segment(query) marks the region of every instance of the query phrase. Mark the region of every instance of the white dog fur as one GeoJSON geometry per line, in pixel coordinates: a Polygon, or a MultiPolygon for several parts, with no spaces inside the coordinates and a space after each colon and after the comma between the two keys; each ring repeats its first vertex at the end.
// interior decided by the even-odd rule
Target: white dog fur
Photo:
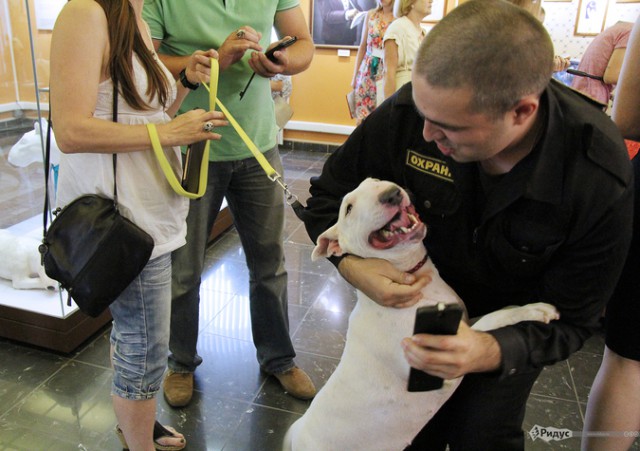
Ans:
{"type": "Polygon", "coordinates": [[[40,243],[37,239],[27,236],[19,236],[6,229],[0,229],[0,277],[12,281],[12,285],[14,289],[49,289],[56,290],[58,286],[57,282],[47,276],[41,263],[41,255],[38,250],[40,243]]]}
{"type": "MultiPolygon", "coordinates": [[[[417,307],[441,303],[463,303],[441,277],[429,258],[415,275],[430,273],[432,280],[423,290],[424,298],[414,307],[398,309],[382,307],[358,291],[358,301],[350,317],[345,346],[339,365],[303,415],[288,430],[283,445],[283,450],[304,451],[331,450],[378,450],[391,451],[404,449],[451,395],[463,378],[447,381],[442,389],[428,392],[407,392],[409,368],[400,345],[401,340],[412,335],[417,307]]],[[[427,228],[418,218],[406,192],[393,183],[367,178],[358,188],[343,198],[337,224],[321,234],[312,255],[313,259],[347,253],[360,256],[386,259],[403,271],[412,269],[427,256],[422,242],[427,228]]],[[[497,311],[483,317],[472,326],[477,330],[488,330],[523,321],[550,321],[559,317],[555,308],[548,304],[539,303],[497,311]]]]}

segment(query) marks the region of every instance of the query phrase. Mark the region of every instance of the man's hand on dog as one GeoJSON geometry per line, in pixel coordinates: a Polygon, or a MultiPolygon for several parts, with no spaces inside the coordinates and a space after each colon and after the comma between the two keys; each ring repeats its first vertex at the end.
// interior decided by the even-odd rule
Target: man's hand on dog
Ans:
{"type": "Polygon", "coordinates": [[[370,298],[382,306],[398,308],[410,307],[418,302],[422,296],[421,290],[431,281],[431,277],[425,276],[419,278],[414,275],[398,270],[386,260],[371,258],[364,259],[353,255],[348,255],[340,261],[338,268],[341,275],[352,285],[364,293],[370,298]]]}
{"type": "Polygon", "coordinates": [[[405,357],[411,366],[426,372],[432,375],[441,377],[445,379],[453,379],[469,373],[496,371],[501,365],[501,353],[499,345],[493,336],[487,333],[475,331],[462,320],[456,335],[441,335],[417,334],[410,338],[406,338],[401,342],[405,357]]]}

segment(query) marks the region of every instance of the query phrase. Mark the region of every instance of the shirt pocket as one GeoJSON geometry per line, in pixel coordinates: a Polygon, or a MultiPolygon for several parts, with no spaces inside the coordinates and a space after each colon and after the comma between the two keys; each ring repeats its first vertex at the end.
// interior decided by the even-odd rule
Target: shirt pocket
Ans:
{"type": "Polygon", "coordinates": [[[553,220],[547,221],[542,220],[531,221],[505,220],[489,228],[486,241],[488,248],[487,258],[489,262],[497,271],[516,278],[529,278],[539,276],[550,263],[554,255],[565,241],[562,229],[557,227],[553,220]]]}

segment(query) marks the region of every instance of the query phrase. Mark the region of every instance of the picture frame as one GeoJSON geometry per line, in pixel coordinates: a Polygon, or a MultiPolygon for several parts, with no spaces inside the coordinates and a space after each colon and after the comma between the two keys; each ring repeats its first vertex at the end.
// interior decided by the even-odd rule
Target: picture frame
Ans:
{"type": "Polygon", "coordinates": [[[366,24],[367,12],[377,6],[375,0],[328,0],[310,0],[310,30],[316,47],[337,48],[348,48],[357,49],[362,35],[362,29],[366,24]],[[344,9],[346,2],[348,9],[344,9]]]}
{"type": "Polygon", "coordinates": [[[574,32],[574,35],[579,36],[595,36],[603,31],[608,9],[608,0],[579,0],[579,4],[574,32]]]}

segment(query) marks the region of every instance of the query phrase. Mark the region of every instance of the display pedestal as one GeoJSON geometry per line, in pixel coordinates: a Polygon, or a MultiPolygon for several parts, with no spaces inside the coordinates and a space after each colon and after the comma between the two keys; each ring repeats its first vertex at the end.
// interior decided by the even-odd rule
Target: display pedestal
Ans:
{"type": "MultiPolygon", "coordinates": [[[[95,319],[81,313],[73,302],[68,307],[66,292],[39,289],[19,290],[13,288],[10,280],[0,279],[0,337],[11,339],[64,353],[70,353],[112,320],[108,309],[95,319]]],[[[42,236],[42,217],[39,215],[8,228],[17,235],[29,235],[39,240],[42,236]]],[[[214,239],[232,225],[232,217],[225,202],[211,231],[210,240],[214,239]]]]}
{"type": "Polygon", "coordinates": [[[97,318],[91,318],[78,310],[66,317],[60,318],[0,305],[0,336],[64,353],[71,353],[89,337],[93,335],[104,326],[112,320],[108,309],[97,318]]]}

